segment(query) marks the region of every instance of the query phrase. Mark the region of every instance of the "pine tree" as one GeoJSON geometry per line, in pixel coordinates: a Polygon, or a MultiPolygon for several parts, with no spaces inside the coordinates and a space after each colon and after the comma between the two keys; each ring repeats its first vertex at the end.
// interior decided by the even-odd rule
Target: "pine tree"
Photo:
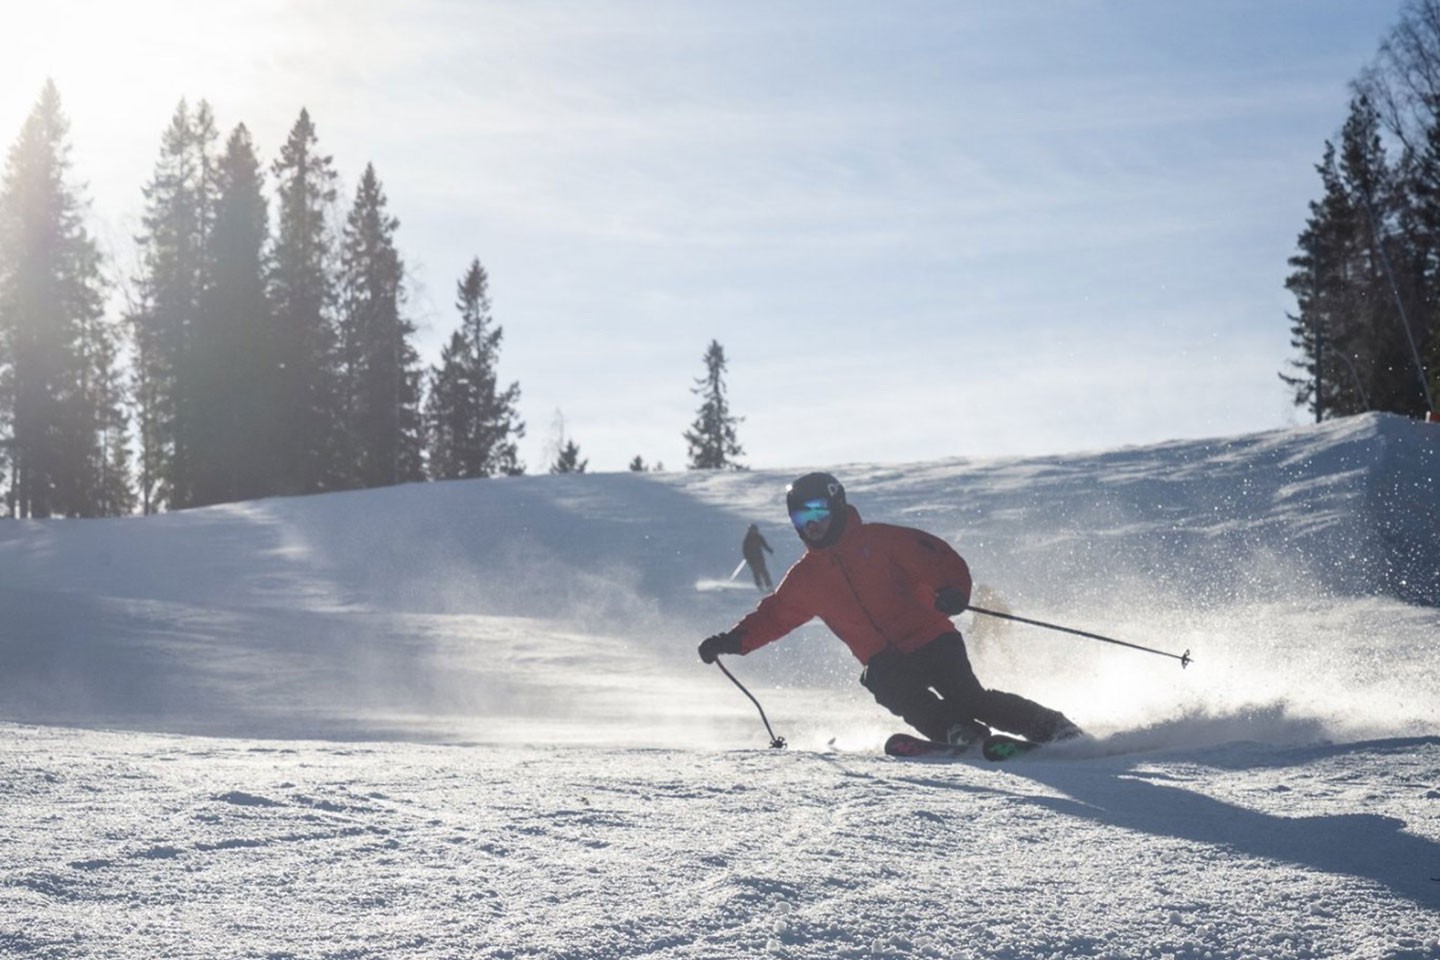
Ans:
{"type": "Polygon", "coordinates": [[[584,473],[588,464],[588,460],[582,460],[579,455],[580,449],[576,442],[568,436],[563,411],[557,409],[552,421],[551,434],[553,438],[546,446],[547,455],[550,457],[549,474],[584,473]]]}
{"type": "MultiPolygon", "coordinates": [[[[1377,391],[1376,408],[1418,413],[1433,406],[1440,394],[1435,388],[1440,371],[1440,33],[1440,0],[1407,0],[1401,5],[1399,20],[1382,43],[1375,63],[1365,69],[1354,85],[1361,101],[1391,143],[1398,143],[1402,150],[1388,209],[1377,210],[1378,232],[1388,259],[1391,299],[1403,304],[1403,314],[1397,307],[1397,329],[1386,334],[1377,324],[1373,347],[1378,369],[1396,368],[1377,391]],[[1403,345],[1397,356],[1395,340],[1397,333],[1403,345]],[[1408,376],[1398,368],[1408,366],[1408,376]]],[[[1351,124],[1357,111],[1352,103],[1351,124]]]]}
{"type": "MultiPolygon", "coordinates": [[[[11,347],[4,304],[0,300],[0,495],[5,505],[0,515],[13,516],[14,501],[13,488],[9,483],[13,469],[12,454],[14,426],[13,411],[14,401],[11,347]]],[[[0,247],[0,297],[3,297],[5,264],[3,247],[0,247]]]]}
{"type": "Polygon", "coordinates": [[[191,418],[195,428],[192,502],[197,505],[257,498],[275,491],[263,473],[265,439],[275,433],[284,413],[273,405],[279,384],[272,358],[266,356],[276,332],[266,293],[268,209],[263,193],[263,173],[247,128],[241,123],[232,133],[216,166],[216,213],[208,241],[209,283],[202,296],[191,351],[191,365],[201,386],[196,394],[191,418]]]}
{"type": "Polygon", "coordinates": [[[431,368],[429,389],[426,401],[425,414],[428,471],[430,478],[440,480],[482,476],[469,470],[467,463],[468,441],[473,432],[472,392],[468,372],[474,360],[463,332],[454,331],[449,342],[442,350],[439,366],[431,368]]]}
{"type": "Polygon", "coordinates": [[[497,474],[518,475],[525,469],[518,459],[517,439],[523,437],[525,428],[517,413],[519,386],[514,382],[503,390],[498,389],[496,367],[503,331],[491,318],[487,275],[477,257],[458,286],[456,306],[461,316],[461,325],[442,354],[440,366],[431,370],[431,388],[426,410],[431,476],[438,479],[485,477],[497,474]]]}
{"type": "MultiPolygon", "coordinates": [[[[1387,160],[1380,135],[1378,114],[1363,96],[1354,99],[1337,147],[1327,142],[1324,162],[1318,167],[1325,190],[1323,200],[1311,204],[1311,215],[1291,263],[1296,269],[1286,281],[1301,310],[1292,318],[1292,343],[1302,356],[1292,364],[1304,375],[1282,378],[1294,388],[1296,404],[1310,403],[1318,418],[1348,415],[1374,409],[1413,415],[1426,407],[1409,342],[1415,332],[1409,325],[1427,312],[1422,255],[1412,230],[1421,215],[1406,206],[1398,179],[1387,160]]],[[[1421,334],[1428,338],[1428,328],[1422,325],[1421,334]]]]}
{"type": "Polygon", "coordinates": [[[1426,369],[1429,373],[1430,393],[1432,398],[1440,398],[1440,324],[1436,324],[1425,354],[1426,369]]]}
{"type": "Polygon", "coordinates": [[[144,233],[138,239],[142,257],[142,272],[135,285],[140,292],[140,308],[130,319],[134,332],[137,357],[136,387],[141,423],[142,497],[147,514],[163,506],[179,509],[194,504],[195,445],[200,427],[192,420],[205,387],[203,374],[195,365],[194,341],[202,300],[211,277],[207,246],[215,209],[213,142],[216,136],[212,114],[203,100],[193,113],[182,99],[162,137],[161,156],[150,184],[145,189],[144,233]]]}
{"type": "Polygon", "coordinates": [[[284,413],[279,429],[268,440],[263,468],[272,489],[285,494],[313,493],[340,487],[347,478],[341,456],[342,417],[334,319],[335,282],[330,261],[333,240],[325,214],[335,199],[335,174],[330,157],[319,153],[316,132],[307,111],[302,110],[272,168],[278,189],[277,230],[268,279],[275,329],[266,365],[276,374],[274,401],[284,413]]]}
{"type": "Polygon", "coordinates": [[[83,224],[84,204],[69,178],[68,124],[54,82],[47,82],[10,153],[0,191],[0,418],[10,487],[6,497],[12,517],[93,516],[129,512],[130,502],[124,450],[124,420],[117,372],[118,331],[104,319],[100,252],[83,224]]]}
{"type": "Polygon", "coordinates": [[[1356,365],[1361,378],[1368,378],[1367,386],[1374,409],[1413,415],[1423,411],[1424,405],[1409,345],[1413,332],[1409,326],[1415,295],[1414,279],[1406,269],[1411,263],[1395,225],[1399,204],[1396,180],[1382,143],[1378,113],[1363,95],[1352,102],[1350,115],[1342,128],[1339,161],[1341,177],[1361,218],[1357,247],[1362,256],[1363,300],[1352,313],[1365,349],[1356,365]]]}
{"type": "Polygon", "coordinates": [[[366,488],[423,480],[418,357],[410,341],[416,327],[400,313],[405,300],[403,266],[393,240],[400,222],[387,212],[387,198],[371,164],[366,167],[344,229],[341,256],[339,334],[339,367],[344,415],[345,466],[352,483],[366,488]]]}
{"type": "Polygon", "coordinates": [[[705,354],[706,376],[697,379],[692,392],[702,397],[703,402],[691,427],[684,435],[689,449],[689,469],[746,469],[735,459],[744,453],[737,440],[736,425],[743,420],[729,413],[724,377],[727,363],[723,348],[718,342],[712,340],[705,354]]]}
{"type": "Polygon", "coordinates": [[[1289,261],[1294,270],[1285,283],[1295,298],[1300,312],[1290,316],[1292,341],[1301,358],[1291,362],[1301,375],[1280,377],[1292,388],[1296,405],[1308,405],[1317,420],[1360,412],[1369,408],[1369,396],[1354,367],[1357,348],[1351,319],[1358,297],[1348,278],[1355,274],[1359,214],[1342,182],[1333,144],[1327,142],[1323,160],[1317,167],[1325,190],[1322,200],[1310,202],[1311,215],[1298,240],[1299,250],[1289,261]]]}
{"type": "Polygon", "coordinates": [[[549,469],[550,474],[558,474],[585,473],[588,465],[588,459],[582,460],[579,455],[579,446],[573,439],[565,442],[549,469]]]}
{"type": "Polygon", "coordinates": [[[138,500],[132,474],[129,434],[129,396],[124,369],[119,357],[123,328],[101,320],[97,323],[90,339],[94,346],[88,362],[92,370],[88,390],[95,415],[94,427],[99,447],[96,460],[99,469],[90,496],[93,506],[91,516],[124,516],[135,512],[138,500]]]}
{"type": "Polygon", "coordinates": [[[1406,274],[1413,279],[1413,306],[1408,315],[1429,380],[1430,401],[1440,400],[1440,117],[1432,113],[1419,148],[1406,153],[1402,166],[1404,176],[1400,198],[1402,205],[1399,232],[1408,256],[1406,274]]]}
{"type": "Polygon", "coordinates": [[[642,456],[636,455],[628,465],[628,469],[632,472],[646,472],[648,468],[644,461],[642,456]]]}

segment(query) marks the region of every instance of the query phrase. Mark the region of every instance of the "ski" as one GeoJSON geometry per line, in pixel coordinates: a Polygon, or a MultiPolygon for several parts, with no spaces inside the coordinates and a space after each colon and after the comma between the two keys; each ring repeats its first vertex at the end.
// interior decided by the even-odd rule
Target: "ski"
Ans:
{"type": "Polygon", "coordinates": [[[886,740],[883,750],[886,755],[894,757],[907,758],[938,756],[958,756],[969,747],[958,747],[933,741],[903,733],[895,733],[886,740]]]}
{"type": "Polygon", "coordinates": [[[1029,752],[1039,747],[1039,743],[999,734],[992,734],[983,741],[982,750],[983,756],[988,760],[995,762],[1003,761],[1029,752]]]}
{"type": "MultiPolygon", "coordinates": [[[[896,733],[888,738],[884,746],[885,755],[902,758],[943,757],[968,757],[974,755],[974,744],[956,745],[942,743],[903,733],[896,733]]],[[[981,741],[979,754],[989,761],[1000,762],[1029,752],[1041,744],[1001,734],[992,734],[981,741]]]]}

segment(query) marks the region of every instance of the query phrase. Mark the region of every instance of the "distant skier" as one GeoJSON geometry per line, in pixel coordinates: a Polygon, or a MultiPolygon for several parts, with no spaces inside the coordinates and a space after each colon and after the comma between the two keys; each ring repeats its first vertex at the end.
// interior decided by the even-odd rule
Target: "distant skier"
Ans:
{"type": "Polygon", "coordinates": [[[945,541],[917,529],[862,521],[858,511],[847,503],[843,485],[828,473],[809,473],[795,480],[787,489],[787,509],[807,550],[783,577],[779,587],[730,630],[707,638],[699,645],[700,660],[712,664],[720,654],[748,654],[818,617],[843,641],[864,666],[861,682],[881,704],[931,740],[963,745],[984,737],[992,726],[1038,743],[1077,736],[1082,732],[1061,713],[1014,694],[983,688],[973,672],[962,636],[948,619],[967,609],[973,581],[967,564],[945,541]]]}
{"type": "Polygon", "coordinates": [[[774,554],[772,549],[761,533],[757,524],[752,523],[748,529],[742,545],[742,554],[752,573],[757,589],[767,593],[774,589],[764,555],[765,551],[774,554]]]}

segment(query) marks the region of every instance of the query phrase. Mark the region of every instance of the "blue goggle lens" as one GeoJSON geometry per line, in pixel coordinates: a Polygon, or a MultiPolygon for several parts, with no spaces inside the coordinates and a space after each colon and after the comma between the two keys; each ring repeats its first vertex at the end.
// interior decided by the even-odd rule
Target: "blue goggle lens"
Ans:
{"type": "Polygon", "coordinates": [[[831,510],[827,500],[818,499],[807,501],[791,512],[792,522],[797,529],[803,530],[806,525],[812,522],[819,523],[831,516],[831,510]]]}

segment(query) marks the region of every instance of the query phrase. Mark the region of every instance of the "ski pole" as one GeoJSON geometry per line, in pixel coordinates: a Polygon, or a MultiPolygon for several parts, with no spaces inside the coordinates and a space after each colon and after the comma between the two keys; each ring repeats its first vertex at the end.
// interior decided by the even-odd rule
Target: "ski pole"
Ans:
{"type": "Polygon", "coordinates": [[[754,704],[759,712],[766,729],[771,738],[770,748],[781,749],[786,748],[786,741],[782,738],[776,736],[773,731],[758,700],[734,676],[717,657],[715,664],[754,704]]]}
{"type": "Polygon", "coordinates": [[[1072,634],[1092,639],[1173,658],[1179,660],[1183,670],[1192,660],[1189,649],[1178,655],[1085,631],[973,606],[969,606],[967,609],[979,614],[1023,623],[1072,634]]]}

